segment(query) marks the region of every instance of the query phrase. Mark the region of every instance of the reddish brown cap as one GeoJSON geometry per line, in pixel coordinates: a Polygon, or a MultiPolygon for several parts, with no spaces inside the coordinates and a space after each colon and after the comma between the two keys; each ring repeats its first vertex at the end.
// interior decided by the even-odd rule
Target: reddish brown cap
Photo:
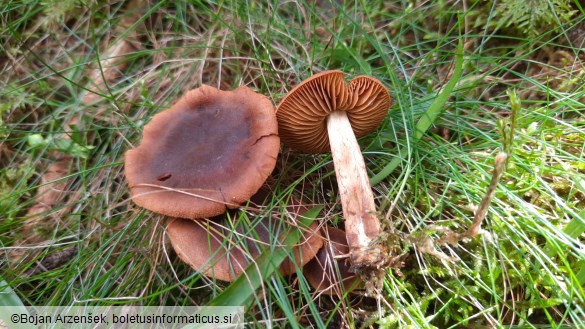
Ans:
{"type": "Polygon", "coordinates": [[[211,217],[225,212],[227,208],[235,208],[250,198],[263,184],[274,168],[280,145],[274,108],[269,99],[243,86],[229,92],[204,85],[199,88],[190,91],[168,110],[155,115],[150,123],[145,126],[142,140],[139,146],[125,153],[125,171],[133,201],[139,205],[152,211],[172,217],[191,218],[211,217]]]}
{"type": "Polygon", "coordinates": [[[280,138],[288,146],[299,151],[314,153],[329,152],[329,141],[326,120],[330,112],[337,111],[346,111],[348,117],[357,138],[365,135],[376,129],[383,120],[390,106],[390,97],[387,90],[381,82],[374,78],[367,76],[359,76],[352,80],[348,86],[344,79],[344,73],[340,71],[325,71],[311,77],[304,81],[287,94],[278,107],[277,114],[280,138]]]}
{"type": "Polygon", "coordinates": [[[361,282],[360,278],[354,273],[350,272],[349,255],[349,247],[347,241],[345,231],[331,227],[326,227],[324,236],[327,240],[317,254],[315,258],[305,265],[304,272],[306,278],[311,286],[319,292],[329,295],[341,295],[358,287],[361,282]],[[340,284],[340,277],[343,284],[340,284]]]}
{"type": "MultiPolygon", "coordinates": [[[[240,275],[261,253],[263,249],[269,249],[275,243],[274,238],[280,232],[285,231],[286,222],[279,219],[264,218],[250,230],[246,230],[251,225],[244,225],[236,220],[229,221],[225,216],[211,220],[205,220],[195,221],[187,219],[172,219],[169,224],[167,230],[172,244],[179,257],[193,268],[206,276],[211,277],[224,281],[232,281],[240,275]]],[[[298,245],[294,247],[294,263],[290,257],[282,263],[279,270],[284,276],[294,273],[296,269],[311,260],[324,243],[316,221],[311,226],[307,229],[298,245]]],[[[288,208],[293,218],[299,215],[298,211],[306,212],[304,207],[288,208]]]]}

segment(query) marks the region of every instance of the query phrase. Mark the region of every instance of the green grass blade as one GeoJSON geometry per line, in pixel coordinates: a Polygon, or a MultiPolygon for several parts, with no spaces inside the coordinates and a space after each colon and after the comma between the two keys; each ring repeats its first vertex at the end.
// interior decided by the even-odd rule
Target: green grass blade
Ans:
{"type": "Polygon", "coordinates": [[[585,261],[582,261],[576,264],[576,268],[580,268],[579,272],[576,275],[577,280],[581,286],[585,285],[585,261]]]}
{"type": "Polygon", "coordinates": [[[6,281],[0,278],[0,306],[12,306],[21,307],[26,314],[26,309],[23,303],[19,297],[9,285],[6,281]]]}
{"type": "Polygon", "coordinates": [[[18,329],[21,328],[26,328],[29,326],[24,324],[12,323],[10,320],[10,316],[13,314],[24,314],[29,315],[28,311],[24,304],[20,298],[16,293],[8,284],[5,280],[0,277],[0,307],[2,308],[0,311],[0,321],[11,324],[10,328],[18,329]]]}
{"type": "Polygon", "coordinates": [[[575,217],[563,230],[566,234],[575,239],[578,239],[579,235],[580,237],[583,232],[585,232],[585,221],[582,219],[585,218],[585,211],[583,211],[579,213],[579,217],[575,217]]]}
{"type": "Polygon", "coordinates": [[[462,40],[459,40],[457,51],[455,67],[454,72],[450,80],[445,87],[422,117],[418,120],[415,130],[415,141],[420,139],[433,124],[439,116],[443,109],[444,104],[446,103],[461,76],[463,67],[463,44],[462,40]]]}

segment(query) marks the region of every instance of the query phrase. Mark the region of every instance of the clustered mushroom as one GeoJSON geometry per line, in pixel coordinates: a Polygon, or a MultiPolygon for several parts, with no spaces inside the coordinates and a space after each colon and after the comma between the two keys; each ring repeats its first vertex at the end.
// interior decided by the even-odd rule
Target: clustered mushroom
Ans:
{"type": "MultiPolygon", "coordinates": [[[[169,109],[155,115],[150,123],[145,126],[140,146],[125,152],[125,172],[133,201],[139,205],[154,212],[172,217],[167,229],[172,243],[180,258],[197,270],[221,280],[232,281],[251,262],[251,258],[258,254],[258,246],[250,242],[248,251],[235,249],[233,244],[225,243],[226,227],[225,217],[220,216],[211,220],[205,218],[221,215],[229,209],[238,208],[258,191],[274,169],[280,146],[274,108],[267,98],[243,86],[229,92],[204,85],[189,92],[169,109]],[[212,255],[218,256],[210,261],[212,255]]],[[[312,259],[323,242],[315,227],[304,234],[304,241],[294,248],[295,262],[301,265],[312,259]]],[[[256,235],[258,244],[269,244],[270,235],[264,220],[263,225],[257,225],[251,234],[256,235]]],[[[283,271],[289,273],[292,264],[284,262],[283,271]]]]}
{"type": "MultiPolygon", "coordinates": [[[[274,169],[281,139],[291,148],[302,152],[319,153],[331,150],[337,178],[345,223],[345,231],[325,226],[321,231],[315,223],[304,233],[302,242],[294,248],[294,257],[285,261],[279,270],[283,274],[290,274],[309,261],[304,270],[309,283],[317,290],[327,294],[341,296],[343,290],[356,288],[362,281],[354,272],[379,266],[383,251],[373,240],[382,232],[375,214],[376,209],[363,158],[356,139],[374,130],[384,118],[390,105],[390,98],[386,89],[377,79],[360,75],[347,85],[342,71],[326,71],[309,78],[293,89],[282,101],[275,113],[273,105],[267,98],[243,86],[229,92],[204,85],[189,92],[169,109],[158,114],[145,126],[141,145],[125,153],[125,171],[133,201],[144,208],[171,217],[167,230],[173,246],[180,258],[202,274],[224,281],[232,281],[246,269],[265,246],[272,244],[270,230],[273,218],[263,218],[252,232],[245,232],[236,224],[238,216],[234,215],[229,219],[224,215],[228,210],[237,208],[252,198],[259,203],[263,202],[267,192],[259,190],[274,169]],[[232,242],[248,235],[254,236],[243,246],[232,242]],[[351,262],[339,260],[349,253],[351,262]]],[[[308,210],[295,201],[287,209],[293,220],[308,210]]]]}

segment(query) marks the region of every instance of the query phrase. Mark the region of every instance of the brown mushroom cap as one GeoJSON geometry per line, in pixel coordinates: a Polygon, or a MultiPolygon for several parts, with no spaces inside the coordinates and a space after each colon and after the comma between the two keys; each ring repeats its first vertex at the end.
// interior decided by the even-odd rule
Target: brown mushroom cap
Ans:
{"type": "Polygon", "coordinates": [[[330,295],[337,294],[339,297],[349,290],[357,288],[361,282],[360,278],[354,273],[350,271],[349,257],[341,259],[334,257],[344,256],[348,256],[350,251],[344,231],[333,227],[326,227],[326,232],[323,237],[329,238],[318,252],[316,257],[304,266],[304,274],[310,285],[317,291],[330,295]],[[343,286],[340,285],[339,277],[343,278],[342,279],[343,286]]]}
{"type": "MultiPolygon", "coordinates": [[[[182,260],[206,276],[225,281],[233,281],[260,255],[263,249],[268,249],[275,244],[274,238],[277,234],[271,232],[282,232],[287,224],[279,219],[264,218],[249,231],[245,230],[250,225],[243,225],[235,220],[229,221],[223,216],[219,216],[211,220],[203,220],[197,221],[175,218],[170,221],[167,231],[174,249],[182,260]]],[[[304,233],[298,245],[294,247],[294,261],[288,257],[281,265],[279,270],[284,276],[294,273],[296,269],[311,260],[324,243],[316,221],[304,233]]],[[[294,218],[305,212],[306,208],[298,205],[286,207],[294,218]]]]}
{"type": "Polygon", "coordinates": [[[376,129],[383,120],[390,106],[390,97],[387,90],[381,82],[369,76],[359,76],[355,78],[347,85],[344,79],[344,73],[340,71],[325,71],[311,77],[304,81],[287,94],[278,107],[277,112],[277,117],[279,125],[279,133],[282,140],[286,145],[296,150],[311,153],[320,153],[329,151],[329,140],[326,121],[328,114],[334,111],[346,111],[348,117],[357,138],[366,135],[376,129]]]}
{"type": "Polygon", "coordinates": [[[172,217],[191,218],[211,217],[225,212],[227,208],[236,208],[251,197],[263,184],[274,168],[280,145],[274,107],[267,98],[243,86],[229,92],[204,85],[199,88],[190,91],[168,110],[159,113],[145,126],[141,145],[125,153],[125,171],[133,199],[137,204],[152,211],[172,217]]]}

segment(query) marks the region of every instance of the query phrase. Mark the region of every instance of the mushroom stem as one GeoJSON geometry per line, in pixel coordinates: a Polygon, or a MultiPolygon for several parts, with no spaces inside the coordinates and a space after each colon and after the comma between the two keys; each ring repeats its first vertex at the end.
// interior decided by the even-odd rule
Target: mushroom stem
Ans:
{"type": "Polygon", "coordinates": [[[365,164],[358,144],[350,122],[345,111],[335,111],[329,114],[327,121],[327,128],[334,165],[342,204],[347,241],[350,249],[351,262],[354,267],[375,267],[382,256],[379,247],[371,243],[381,232],[381,226],[376,214],[376,208],[372,191],[367,174],[365,164]]]}

